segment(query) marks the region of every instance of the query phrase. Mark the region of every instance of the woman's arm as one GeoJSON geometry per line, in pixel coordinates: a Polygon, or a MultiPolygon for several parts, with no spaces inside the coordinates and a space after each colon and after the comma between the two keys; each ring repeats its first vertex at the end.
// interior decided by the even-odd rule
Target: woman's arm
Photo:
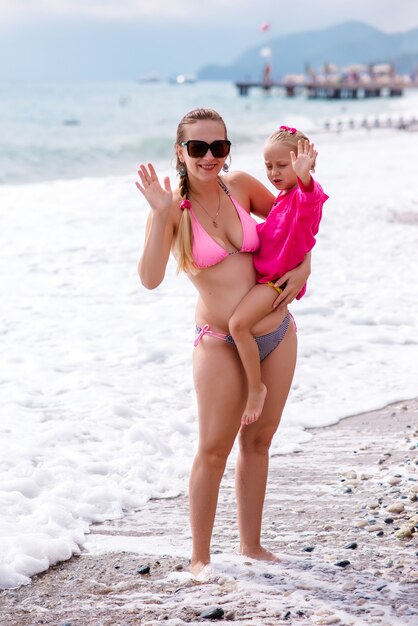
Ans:
{"type": "Polygon", "coordinates": [[[144,249],[138,264],[138,271],[142,284],[149,289],[154,289],[161,283],[164,277],[174,236],[174,225],[170,217],[173,201],[173,196],[168,176],[164,180],[164,189],[160,184],[153,166],[148,163],[148,170],[144,165],[140,166],[138,173],[141,183],[135,182],[136,186],[150,205],[151,211],[147,221],[144,249]]]}
{"type": "Polygon", "coordinates": [[[145,242],[142,254],[138,263],[138,272],[142,285],[148,289],[153,289],[159,286],[163,280],[171,249],[173,238],[173,228],[169,221],[162,216],[156,216],[151,212],[148,218],[146,230],[145,242]]]}

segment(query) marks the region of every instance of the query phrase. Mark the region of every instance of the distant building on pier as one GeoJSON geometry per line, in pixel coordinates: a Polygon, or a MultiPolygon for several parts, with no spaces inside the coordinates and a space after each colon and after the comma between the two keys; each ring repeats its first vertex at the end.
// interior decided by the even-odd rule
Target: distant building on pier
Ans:
{"type": "Polygon", "coordinates": [[[235,83],[240,95],[247,95],[250,89],[254,87],[269,91],[274,88],[284,90],[287,96],[293,96],[297,93],[303,92],[310,98],[343,99],[350,99],[389,96],[402,96],[405,88],[418,88],[418,75],[411,76],[407,75],[397,75],[394,66],[390,64],[377,64],[371,65],[353,64],[341,70],[335,65],[327,62],[319,72],[315,72],[308,64],[305,68],[305,75],[291,74],[283,76],[278,82],[274,80],[270,69],[267,81],[265,72],[260,82],[255,81],[239,82],[235,83]]]}

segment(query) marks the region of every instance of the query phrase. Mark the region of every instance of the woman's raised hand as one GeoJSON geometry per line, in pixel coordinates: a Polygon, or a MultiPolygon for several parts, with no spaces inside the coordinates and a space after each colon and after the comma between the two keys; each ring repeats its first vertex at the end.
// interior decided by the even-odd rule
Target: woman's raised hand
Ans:
{"type": "Polygon", "coordinates": [[[171,189],[170,180],[168,176],[164,177],[164,187],[161,186],[158,177],[152,164],[148,162],[147,167],[141,163],[138,173],[141,183],[135,181],[135,185],[145,198],[154,212],[157,213],[161,213],[168,212],[173,202],[173,193],[171,189]]]}
{"type": "Polygon", "coordinates": [[[310,172],[315,170],[315,163],[318,153],[315,149],[314,144],[310,144],[309,140],[298,140],[298,151],[297,155],[292,150],[290,153],[292,167],[297,176],[302,180],[309,178],[310,172]]]}

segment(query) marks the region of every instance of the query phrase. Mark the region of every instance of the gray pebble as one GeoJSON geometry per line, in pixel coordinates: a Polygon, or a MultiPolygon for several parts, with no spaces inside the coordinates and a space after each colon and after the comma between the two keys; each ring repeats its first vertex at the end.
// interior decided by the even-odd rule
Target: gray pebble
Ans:
{"type": "Polygon", "coordinates": [[[149,565],[142,565],[137,568],[137,573],[143,575],[148,574],[150,573],[150,569],[149,565]]]}
{"type": "Polygon", "coordinates": [[[358,546],[357,542],[352,542],[350,543],[345,545],[344,547],[345,549],[349,549],[353,550],[357,548],[358,546]]]}
{"type": "Polygon", "coordinates": [[[336,566],[344,568],[351,564],[349,560],[340,560],[335,563],[336,566]]]}
{"type": "Polygon", "coordinates": [[[224,615],[224,610],[220,607],[210,607],[201,612],[200,616],[204,619],[222,619],[224,615]]]}

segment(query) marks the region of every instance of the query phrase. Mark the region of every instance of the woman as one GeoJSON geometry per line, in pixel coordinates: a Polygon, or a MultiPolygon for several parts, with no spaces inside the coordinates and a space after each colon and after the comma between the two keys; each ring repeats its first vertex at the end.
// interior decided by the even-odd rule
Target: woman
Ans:
{"type": "Polygon", "coordinates": [[[144,248],[138,267],[141,282],[148,289],[155,289],[163,280],[170,252],[175,256],[179,269],[186,272],[199,294],[196,310],[197,334],[193,356],[193,370],[199,417],[199,445],[190,476],[189,494],[192,537],[191,571],[196,576],[210,561],[210,545],[220,484],[228,456],[239,434],[239,451],[236,470],[236,487],[241,554],[256,559],[275,561],[277,557],[261,545],[261,525],[267,478],[270,445],[279,423],[292,381],[296,360],[296,334],[286,307],[301,290],[311,272],[309,255],[299,267],[284,275],[276,285],[286,285],[270,313],[252,329],[259,346],[263,381],[268,390],[260,420],[241,428],[241,420],[246,398],[246,380],[239,356],[228,332],[229,320],[237,305],[256,283],[252,257],[259,244],[255,221],[249,216],[250,212],[265,218],[274,202],[274,196],[257,180],[242,171],[221,175],[230,147],[223,119],[212,109],[196,109],[185,115],[178,127],[175,147],[180,186],[172,192],[168,176],[160,183],[152,165],[140,166],[137,187],[152,207],[147,224],[144,248]]]}

